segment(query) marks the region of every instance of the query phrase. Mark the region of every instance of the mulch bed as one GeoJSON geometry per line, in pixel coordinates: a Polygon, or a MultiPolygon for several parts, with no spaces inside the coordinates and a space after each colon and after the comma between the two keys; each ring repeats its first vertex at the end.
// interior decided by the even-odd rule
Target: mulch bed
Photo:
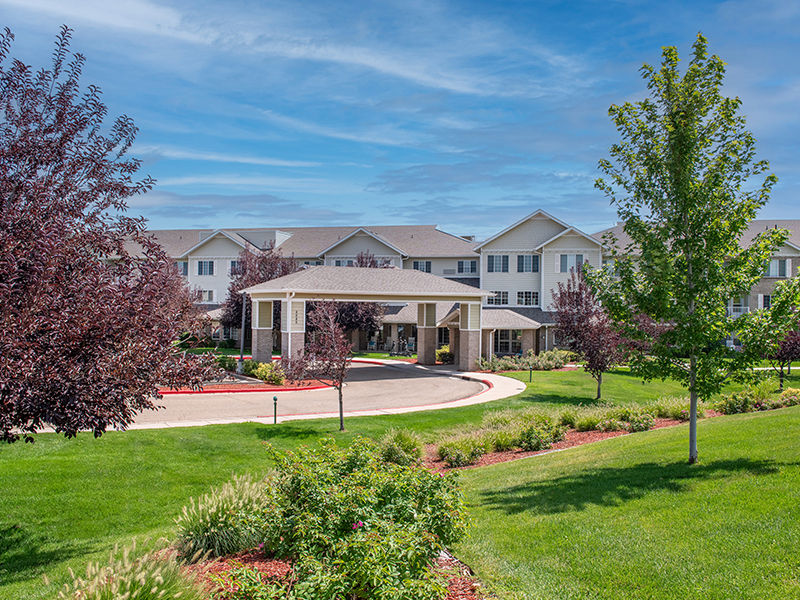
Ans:
{"type": "MultiPolygon", "coordinates": [[[[226,557],[198,563],[186,567],[187,571],[195,575],[209,592],[219,590],[218,584],[212,580],[212,576],[221,574],[239,566],[244,566],[256,569],[266,578],[284,580],[290,576],[292,571],[292,565],[290,561],[268,558],[257,551],[249,551],[226,557]]],[[[473,575],[471,569],[448,553],[443,553],[436,559],[436,568],[448,579],[448,592],[445,600],[481,600],[485,597],[480,592],[481,584],[473,575]]]]}
{"type": "MultiPolygon", "coordinates": [[[[305,380],[292,382],[288,381],[282,385],[278,385],[260,381],[223,380],[203,384],[202,391],[216,391],[220,392],[231,391],[245,391],[250,389],[257,390],[268,388],[277,392],[282,390],[289,391],[312,387],[316,387],[322,385],[319,381],[313,380],[305,380]]],[[[197,392],[189,388],[180,388],[176,390],[166,388],[159,391],[163,393],[197,392]]]]}
{"type": "MultiPolygon", "coordinates": [[[[443,473],[452,470],[458,470],[469,469],[506,462],[551,452],[624,435],[630,435],[630,432],[622,431],[603,432],[594,430],[581,432],[574,430],[567,430],[564,440],[554,444],[548,449],[536,451],[525,451],[517,449],[503,452],[494,452],[483,455],[476,464],[459,467],[451,468],[438,458],[437,445],[433,444],[425,446],[423,463],[426,467],[436,472],[443,473]]],[[[662,418],[656,419],[653,429],[657,429],[676,426],[686,423],[686,421],[662,418]]],[[[711,410],[706,410],[705,418],[721,417],[721,413],[711,410]]]]}

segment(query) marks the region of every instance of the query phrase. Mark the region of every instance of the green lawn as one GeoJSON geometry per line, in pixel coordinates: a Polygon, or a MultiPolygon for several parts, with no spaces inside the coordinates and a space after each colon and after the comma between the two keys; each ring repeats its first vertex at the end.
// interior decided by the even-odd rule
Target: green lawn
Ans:
{"type": "Polygon", "coordinates": [[[414,353],[409,356],[397,356],[391,355],[387,352],[353,352],[352,355],[354,358],[377,359],[385,360],[402,359],[416,359],[418,354],[414,353]]]}
{"type": "MultiPolygon", "coordinates": [[[[196,348],[190,348],[186,350],[187,353],[194,354],[201,354],[212,353],[217,355],[240,356],[240,348],[227,348],[205,347],[198,347],[196,348]]],[[[250,348],[245,348],[244,355],[250,355],[251,351],[250,348]]]]}
{"type": "MultiPolygon", "coordinates": [[[[583,372],[533,373],[534,382],[519,396],[482,405],[420,413],[346,419],[347,433],[338,434],[336,420],[297,421],[275,426],[248,424],[121,432],[111,432],[98,439],[84,434],[71,441],[52,434],[40,434],[35,444],[0,445],[0,598],[51,598],[59,582],[63,582],[69,566],[81,572],[87,560],[101,558],[116,542],[125,543],[133,536],[154,538],[170,535],[174,518],[187,500],[228,479],[234,473],[263,470],[268,467],[262,446],[264,440],[286,449],[330,434],[345,442],[358,434],[379,438],[388,427],[404,427],[415,430],[429,443],[440,439],[462,425],[479,422],[485,412],[504,408],[553,407],[593,402],[594,381],[583,372]],[[45,572],[54,583],[48,589],[41,580],[45,572]]],[[[607,375],[607,395],[621,401],[644,400],[681,391],[677,384],[659,382],[643,385],[624,372],[607,375]]],[[[685,457],[686,433],[684,428],[678,434],[678,461],[685,457]]],[[[470,491],[476,484],[468,478],[470,491]]]]}
{"type": "Polygon", "coordinates": [[[699,431],[700,465],[686,465],[687,426],[631,435],[539,457],[464,472],[462,479],[474,524],[471,537],[456,550],[502,598],[546,599],[800,598],[800,463],[798,456],[800,434],[800,407],[700,421],[699,431]]]}

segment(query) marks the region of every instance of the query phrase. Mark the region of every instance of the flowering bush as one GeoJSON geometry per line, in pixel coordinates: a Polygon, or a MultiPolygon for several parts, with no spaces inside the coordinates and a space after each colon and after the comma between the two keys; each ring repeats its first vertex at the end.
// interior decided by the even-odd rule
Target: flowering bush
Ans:
{"type": "Polygon", "coordinates": [[[283,385],[286,379],[284,372],[278,363],[267,362],[265,363],[259,363],[253,372],[253,376],[263,381],[276,385],[283,385]]]}
{"type": "Polygon", "coordinates": [[[645,413],[631,415],[626,424],[626,430],[632,433],[650,430],[655,426],[655,419],[651,414],[645,413]]]}
{"type": "Polygon", "coordinates": [[[612,417],[608,417],[598,422],[596,429],[602,432],[617,431],[621,431],[626,430],[626,424],[612,417]]]}
{"type": "Polygon", "coordinates": [[[531,451],[536,451],[550,448],[553,443],[563,440],[565,435],[565,429],[554,422],[551,418],[544,416],[536,416],[525,426],[519,434],[517,440],[517,444],[522,450],[531,451]]]}
{"type": "Polygon", "coordinates": [[[455,356],[453,352],[451,352],[449,345],[444,345],[435,351],[435,356],[436,362],[440,362],[444,364],[451,364],[455,361],[455,356]]]}

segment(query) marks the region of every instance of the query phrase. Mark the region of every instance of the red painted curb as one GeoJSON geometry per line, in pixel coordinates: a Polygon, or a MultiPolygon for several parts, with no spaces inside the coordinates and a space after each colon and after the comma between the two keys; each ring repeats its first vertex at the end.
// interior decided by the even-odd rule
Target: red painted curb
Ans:
{"type": "Polygon", "coordinates": [[[304,391],[324,389],[331,387],[324,385],[317,385],[315,386],[309,386],[290,388],[278,388],[274,387],[260,388],[254,388],[244,389],[240,388],[227,390],[222,389],[206,390],[190,390],[186,391],[176,390],[159,390],[159,394],[163,395],[180,394],[209,394],[232,393],[259,392],[281,392],[304,391]]]}

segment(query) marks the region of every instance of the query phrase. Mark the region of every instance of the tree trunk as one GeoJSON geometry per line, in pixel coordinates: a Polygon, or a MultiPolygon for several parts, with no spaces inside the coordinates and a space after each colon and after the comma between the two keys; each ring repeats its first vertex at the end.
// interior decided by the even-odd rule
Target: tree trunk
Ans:
{"type": "Polygon", "coordinates": [[[601,397],[601,395],[602,373],[599,373],[596,378],[597,380],[597,391],[596,400],[599,400],[601,397]]]}
{"type": "Polygon", "coordinates": [[[693,354],[690,358],[689,386],[690,396],[690,441],[689,464],[694,464],[698,461],[697,438],[697,417],[698,397],[696,387],[696,366],[697,360],[693,354]]]}
{"type": "Polygon", "coordinates": [[[344,424],[343,409],[343,402],[342,385],[338,386],[339,406],[340,432],[345,430],[344,424]]]}
{"type": "Polygon", "coordinates": [[[784,387],[784,365],[782,364],[780,365],[779,378],[779,387],[780,391],[783,391],[784,387]]]}

